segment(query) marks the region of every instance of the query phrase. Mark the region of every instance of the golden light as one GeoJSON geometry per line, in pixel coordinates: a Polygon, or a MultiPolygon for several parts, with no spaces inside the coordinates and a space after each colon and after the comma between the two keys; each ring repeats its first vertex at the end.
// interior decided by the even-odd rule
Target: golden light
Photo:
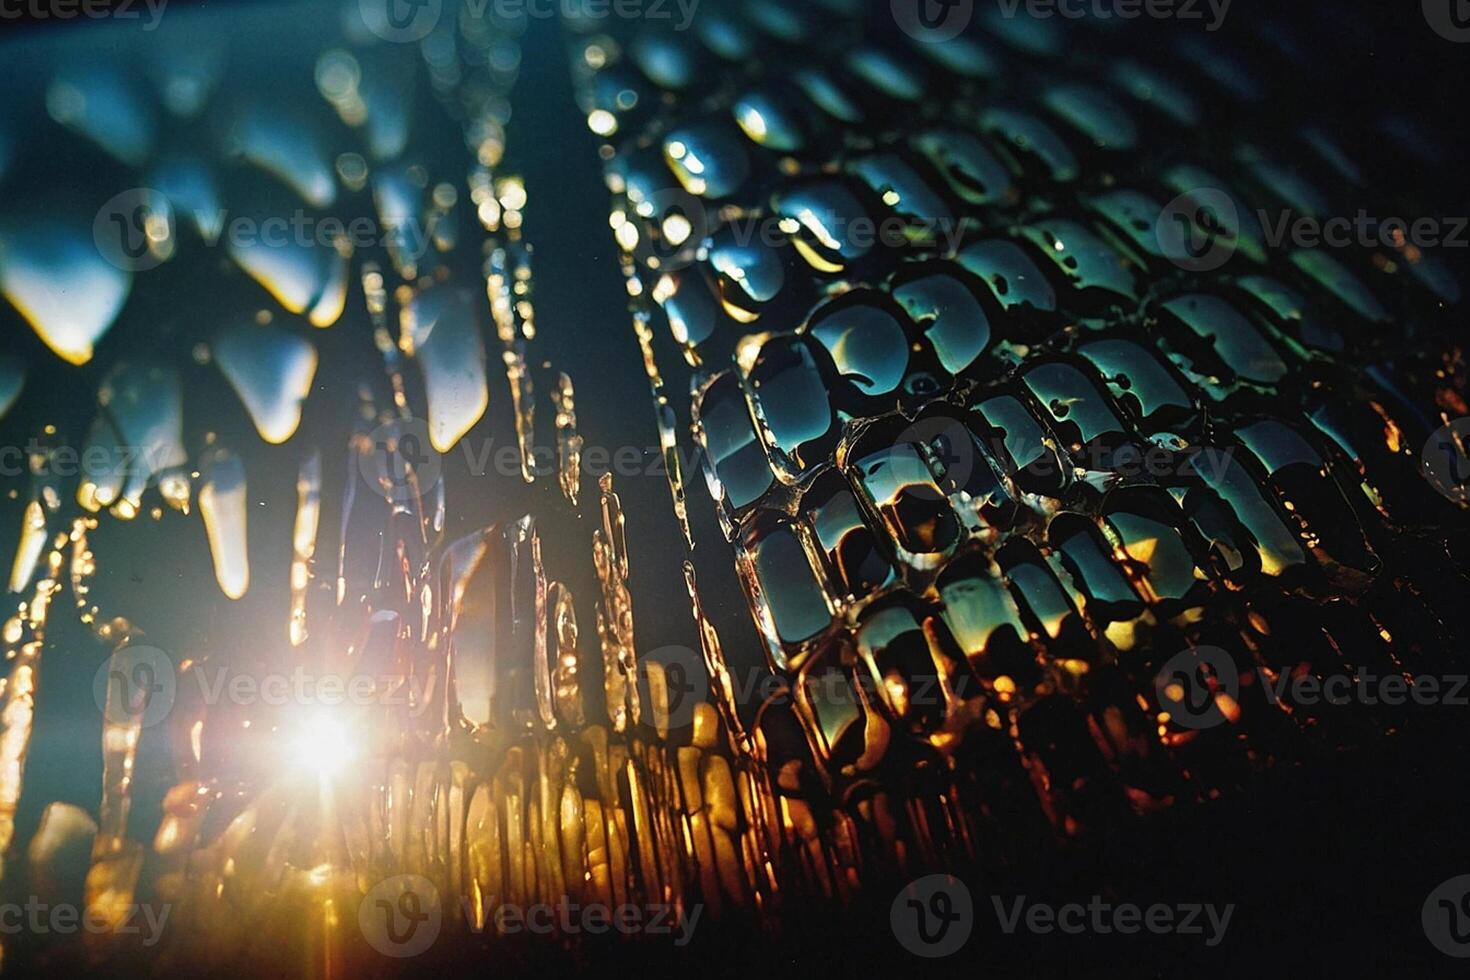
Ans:
{"type": "Polygon", "coordinates": [[[322,784],[331,783],[344,773],[357,756],[357,748],[346,720],[340,713],[323,710],[317,710],[307,716],[289,736],[286,757],[297,770],[306,773],[314,773],[322,784]]]}

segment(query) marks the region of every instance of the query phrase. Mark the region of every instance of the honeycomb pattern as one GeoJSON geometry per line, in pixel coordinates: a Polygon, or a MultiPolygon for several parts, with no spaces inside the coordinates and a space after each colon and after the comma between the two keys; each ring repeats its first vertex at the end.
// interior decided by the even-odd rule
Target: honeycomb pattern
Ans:
{"type": "MultiPolygon", "coordinates": [[[[162,966],[275,967],[302,923],[321,922],[324,868],[336,909],[358,901],[368,879],[407,868],[463,900],[452,950],[478,948],[494,900],[671,898],[707,907],[733,945],[782,930],[795,946],[806,923],[832,948],[865,923],[810,899],[888,896],[916,871],[1018,863],[1197,800],[1217,798],[1421,723],[1411,710],[1385,705],[1313,708],[1272,703],[1263,680],[1366,670],[1382,675],[1463,670],[1466,540],[1463,510],[1422,479],[1420,451],[1434,430],[1466,409],[1457,279],[1436,257],[1405,244],[1346,251],[1282,248],[1252,209],[1320,216],[1404,207],[1383,195],[1397,152],[1442,169],[1436,151],[1396,117],[1368,121],[1382,155],[1324,127],[1301,129],[1263,60],[1309,68],[1311,47],[1264,18],[1249,51],[1173,31],[1152,45],[1097,24],[980,17],[968,32],[940,45],[904,34],[885,5],[705,2],[687,31],[573,16],[575,65],[588,126],[601,137],[617,241],[666,450],[694,445],[770,678],[750,704],[713,668],[716,705],[676,703],[682,673],[637,649],[629,576],[641,574],[612,483],[599,483],[592,563],[601,589],[579,635],[571,591],[541,568],[539,538],[578,530],[558,505],[446,542],[446,491],[347,494],[336,589],[293,599],[291,643],[309,621],[317,644],[449,681],[424,717],[384,723],[381,762],[343,826],[368,846],[303,860],[274,842],[337,839],[230,774],[247,762],[240,714],[217,714],[200,739],[191,706],[175,715],[177,775],[152,852],[127,836],[127,782],[109,781],[100,810],[107,840],[89,882],[114,897],[156,877],[189,924],[162,966]],[[452,655],[448,641],[460,595],[472,602],[452,655]],[[1207,675],[1204,692],[1170,688],[1207,675]]],[[[361,153],[337,158],[338,177],[395,232],[359,271],[368,321],[336,250],[275,299],[328,334],[305,331],[322,347],[370,328],[400,407],[422,394],[401,366],[418,361],[435,423],[433,366],[472,365],[484,356],[475,288],[485,279],[525,463],[535,387],[554,392],[559,449],[579,450],[570,379],[532,358],[529,253],[515,240],[526,187],[498,170],[519,48],[458,10],[417,52],[473,159],[467,203],[406,157],[411,86],[331,51],[318,62],[320,92],[355,129],[357,91],[338,84],[362,68],[372,189],[361,153]],[[433,251],[414,257],[400,206],[432,218],[433,251]],[[392,342],[389,311],[406,312],[407,345],[392,342]],[[438,347],[414,327],[435,321],[438,347]]],[[[250,405],[252,362],[238,354],[219,363],[269,443],[291,438],[276,400],[250,405]]],[[[312,172],[245,145],[232,168],[273,172],[314,209],[312,172]]],[[[211,397],[196,354],[183,380],[111,378],[111,390],[211,397]]],[[[383,415],[356,415],[350,463],[376,489],[390,484],[363,430],[383,415]]],[[[689,563],[683,568],[706,666],[724,663],[689,563]]],[[[204,487],[242,486],[246,461],[210,449],[204,487]]],[[[253,335],[299,366],[304,335],[258,322],[253,335]]],[[[299,471],[300,510],[321,496],[322,460],[313,454],[299,471]]],[[[231,254],[241,286],[270,288],[257,254],[231,254]]],[[[138,494],[100,483],[77,503],[91,511],[138,494]]],[[[111,772],[131,770],[137,741],[112,735],[111,772]]],[[[192,168],[176,164],[146,180],[182,194],[192,168]]],[[[43,643],[27,631],[12,677],[31,672],[43,643]]],[[[484,405],[425,433],[452,444],[484,405]]],[[[515,965],[518,945],[495,941],[495,969],[515,965]]],[[[310,537],[293,551],[292,581],[311,564],[310,537]]],[[[71,568],[96,565],[81,538],[71,568]]]]}
{"type": "Polygon", "coordinates": [[[1281,709],[1251,680],[1290,673],[1442,671],[1459,656],[1451,610],[1466,570],[1463,512],[1419,475],[1419,450],[1463,403],[1464,379],[1450,331],[1461,289],[1440,259],[1406,244],[1336,253],[1272,244],[1253,214],[1350,215],[1378,184],[1333,134],[1264,126],[1269,91],[1254,59],[1305,60],[1283,25],[1261,21],[1261,50],[1237,55],[1187,34],[1152,49],[1094,23],[989,16],[943,44],[906,36],[888,16],[836,1],[816,8],[770,0],[703,14],[690,32],[585,28],[575,55],[584,111],[600,136],[634,313],[687,368],[689,425],[770,666],[796,693],[761,704],[756,723],[782,793],[846,803],[947,772],[977,791],[982,815],[1035,808],[1066,834],[1105,827],[1122,813],[1227,791],[1254,770],[1390,731],[1404,720],[1380,709],[1369,718],[1281,709]],[[1237,698],[1209,686],[1228,723],[1206,731],[1171,716],[1156,677],[1162,665],[1223,648],[1242,675],[1237,698]],[[1208,219],[1235,210],[1223,229],[1208,219]]]}

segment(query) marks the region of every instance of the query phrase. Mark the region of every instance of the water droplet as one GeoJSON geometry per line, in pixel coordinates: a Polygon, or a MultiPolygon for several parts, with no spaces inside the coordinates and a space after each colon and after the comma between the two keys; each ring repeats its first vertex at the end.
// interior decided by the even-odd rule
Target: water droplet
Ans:
{"type": "Polygon", "coordinates": [[[481,418],[489,404],[483,337],[483,306],[469,290],[447,286],[436,286],[416,294],[402,313],[402,330],[405,343],[419,364],[427,390],[429,431],[434,450],[448,452],[481,418]]]}
{"type": "Polygon", "coordinates": [[[229,327],[213,341],[213,358],[244,403],[261,437],[270,444],[284,443],[294,434],[300,423],[303,403],[310,391],[317,365],[317,353],[311,343],[278,327],[229,327]]]}
{"type": "Polygon", "coordinates": [[[131,291],[132,274],[106,261],[91,240],[87,225],[58,216],[45,220],[14,219],[0,223],[0,291],[58,356],[73,364],[84,364],[92,358],[95,345],[112,325],[131,291]]]}
{"type": "Polygon", "coordinates": [[[217,582],[222,592],[231,599],[242,598],[249,587],[249,570],[247,532],[247,491],[244,465],[240,458],[224,450],[215,449],[201,467],[202,483],[198,496],[200,513],[204,522],[217,582]]]}

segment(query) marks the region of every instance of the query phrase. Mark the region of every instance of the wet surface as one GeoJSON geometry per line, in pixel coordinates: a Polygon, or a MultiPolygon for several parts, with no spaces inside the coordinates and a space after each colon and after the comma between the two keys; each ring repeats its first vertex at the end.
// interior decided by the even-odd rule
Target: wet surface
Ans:
{"type": "MultiPolygon", "coordinates": [[[[1248,692],[1212,697],[1224,724],[1201,732],[1174,716],[1153,675],[1173,654],[1224,646],[1246,667],[1326,673],[1370,662],[1403,672],[1459,654],[1455,602],[1467,568],[1462,509],[1418,473],[1420,447],[1465,406],[1455,270],[1400,245],[1338,253],[1268,245],[1252,215],[1266,204],[1328,214],[1348,188],[1371,183],[1362,145],[1319,128],[1292,143],[1252,134],[1230,108],[1264,104],[1276,86],[1259,53],[1187,38],[1142,51],[1093,25],[986,16],[975,34],[930,46],[824,11],[763,1],[701,15],[693,32],[617,23],[449,25],[421,45],[385,45],[327,12],[281,38],[270,7],[240,14],[239,46],[279,42],[245,70],[182,15],[171,57],[133,73],[123,44],[88,63],[60,40],[25,54],[30,77],[0,116],[0,179],[66,189],[40,212],[0,206],[0,427],[28,456],[0,505],[18,614],[8,621],[7,743],[0,806],[6,840],[30,834],[48,801],[97,801],[96,886],[130,893],[148,860],[268,818],[275,725],[226,708],[200,729],[181,707],[168,736],[131,720],[68,728],[66,704],[91,718],[92,669],[136,670],[143,637],[191,664],[278,665],[297,655],[359,665],[418,689],[415,718],[386,712],[368,750],[396,760],[373,790],[394,813],[393,840],[440,816],[424,802],[440,794],[480,847],[500,847],[499,801],[536,826],[532,878],[476,878],[482,887],[673,895],[689,877],[705,901],[768,911],[778,890],[826,900],[923,865],[1013,869],[1035,838],[1087,850],[1144,815],[1220,797],[1403,728],[1398,716],[1330,729],[1248,692]],[[1213,188],[1240,211],[1224,271],[1182,267],[1155,228],[1163,201],[1213,188]],[[222,216],[267,222],[369,215],[380,234],[360,243],[343,228],[280,245],[219,230],[222,216]],[[642,658],[669,643],[702,661],[714,684],[685,734],[669,699],[681,653],[642,658]],[[98,250],[91,218],[128,186],[152,189],[115,216],[125,251],[98,250]],[[7,136],[31,120],[76,172],[42,181],[47,163],[7,136]],[[1221,134],[1161,151],[1153,133],[1197,122],[1219,107],[1221,134]],[[42,651],[86,649],[87,669],[36,685],[42,651]],[[99,449],[69,482],[49,473],[69,439],[99,449]],[[576,469],[599,450],[631,459],[609,484],[576,469]],[[773,679],[794,697],[721,688],[724,673],[773,679]],[[1100,52],[1056,64],[1078,33],[1100,52]],[[1109,87],[1069,80],[1100,58],[1109,87]],[[448,777],[414,753],[439,751],[448,777]]],[[[73,810],[54,809],[41,840],[87,835],[73,810]]]]}

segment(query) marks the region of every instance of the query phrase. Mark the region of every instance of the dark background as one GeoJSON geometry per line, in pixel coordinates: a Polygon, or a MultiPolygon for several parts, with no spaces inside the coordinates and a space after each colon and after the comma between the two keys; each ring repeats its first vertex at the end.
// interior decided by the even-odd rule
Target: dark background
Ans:
{"type": "MultiPolygon", "coordinates": [[[[1195,938],[1143,945],[1123,939],[1013,938],[979,928],[964,955],[919,968],[942,975],[1018,970],[1164,976],[1257,970],[1360,975],[1398,969],[1447,974],[1458,966],[1427,945],[1417,922],[1422,898],[1441,880],[1470,870],[1464,827],[1466,711],[1447,706],[1429,729],[1308,774],[1279,772],[1249,798],[1164,819],[1118,835],[1100,854],[1061,856],[1022,883],[969,881],[981,923],[991,921],[988,892],[1086,896],[1101,881],[1120,894],[1237,904],[1224,948],[1206,951],[1195,938]]],[[[0,444],[17,445],[48,421],[78,441],[92,416],[100,377],[119,359],[145,352],[177,364],[186,386],[186,445],[194,453],[209,429],[246,457],[250,482],[252,591],[238,603],[219,595],[198,516],[104,520],[92,540],[100,564],[93,599],[107,612],[129,615],[154,644],[176,655],[271,659],[285,653],[286,576],[296,468],[305,446],[321,446],[327,473],[318,563],[329,562],[346,457],[342,451],[358,380],[381,376],[355,282],[342,320],[327,331],[309,330],[322,359],[301,431],[284,447],[265,447],[213,368],[193,365],[188,350],[225,316],[274,304],[221,255],[185,255],[139,276],[127,307],[88,365],[71,369],[49,353],[9,306],[0,308],[0,348],[18,353],[29,367],[22,400],[0,423],[0,444]]],[[[534,244],[538,337],[531,355],[570,372],[577,384],[581,430],[590,447],[657,446],[653,417],[606,218],[608,201],[593,137],[576,107],[560,25],[533,19],[523,43],[504,170],[524,173],[529,194],[524,237],[534,244]]],[[[1281,128],[1307,119],[1343,136],[1361,160],[1389,150],[1366,122],[1391,108],[1417,121],[1447,164],[1395,165],[1391,183],[1376,188],[1389,200],[1433,202],[1432,214],[1464,214],[1464,85],[1470,50],[1432,34],[1417,3],[1236,3],[1217,41],[1250,53],[1263,47],[1254,10],[1289,24],[1308,68],[1269,78],[1274,94],[1262,111],[1281,128]]],[[[92,207],[138,180],[90,144],[45,119],[40,100],[51,66],[68,57],[137,58],[138,33],[124,24],[0,22],[0,125],[12,138],[12,161],[0,182],[0,210],[65,184],[92,207]]],[[[108,652],[58,607],[44,663],[16,843],[25,845],[46,802],[65,799],[95,812],[101,780],[100,719],[92,697],[92,675],[108,652]]],[[[708,932],[683,959],[640,951],[629,967],[723,975],[911,972],[917,963],[888,941],[887,900],[833,917],[830,910],[798,911],[780,938],[730,949],[708,932]]],[[[170,1],[163,24],[188,44],[227,31],[232,53],[221,96],[251,90],[306,103],[331,126],[337,120],[312,87],[311,70],[326,21],[319,5],[170,1]]],[[[639,648],[697,644],[679,571],[683,550],[661,475],[619,481],[628,519],[639,648]]],[[[686,474],[702,592],[733,660],[753,665],[761,656],[698,471],[686,474]]],[[[456,451],[446,465],[451,538],[529,510],[562,515],[555,487],[489,475],[476,482],[456,451]]],[[[548,530],[548,573],[576,591],[586,650],[592,642],[590,533],[597,524],[594,487],[584,482],[582,511],[548,530]]],[[[426,158],[435,179],[462,183],[467,162],[458,130],[420,84],[410,152],[426,158]]],[[[131,837],[150,841],[172,773],[164,727],[148,730],[138,753],[131,837]]],[[[474,435],[512,443],[508,390],[491,355],[491,408],[474,435]]],[[[0,484],[0,554],[11,555],[21,502],[2,498],[14,482],[0,484]]],[[[1229,140],[1230,120],[1200,141],[1229,140]]],[[[334,208],[370,207],[365,193],[334,208]]],[[[1159,28],[1140,23],[1140,45],[1159,28]]],[[[550,420],[543,387],[539,423],[550,420]]],[[[466,227],[461,252],[479,236],[466,227]]],[[[1463,255],[1446,256],[1463,276],[1463,255]]]]}

